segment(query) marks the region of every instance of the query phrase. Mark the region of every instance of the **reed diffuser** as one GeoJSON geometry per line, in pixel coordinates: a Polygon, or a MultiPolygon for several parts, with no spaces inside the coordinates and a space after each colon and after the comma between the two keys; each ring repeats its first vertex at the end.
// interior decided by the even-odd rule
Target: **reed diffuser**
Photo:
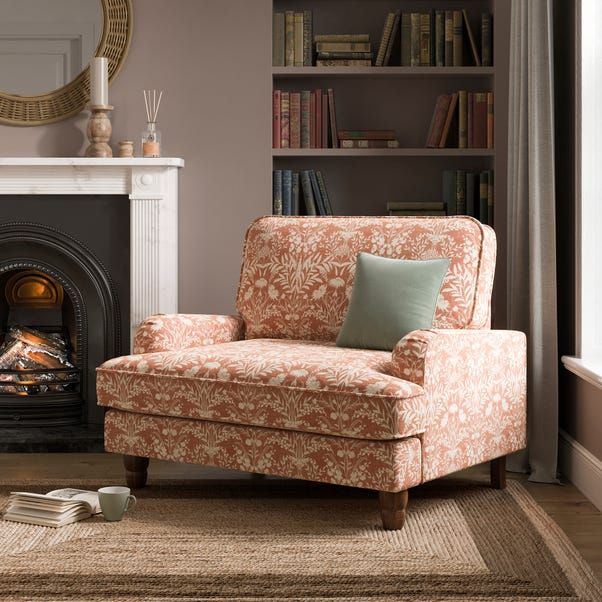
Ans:
{"type": "Polygon", "coordinates": [[[157,127],[157,117],[161,102],[163,91],[160,91],[158,95],[156,90],[143,90],[147,119],[146,127],[142,134],[142,155],[144,158],[161,157],[161,133],[157,127]]]}

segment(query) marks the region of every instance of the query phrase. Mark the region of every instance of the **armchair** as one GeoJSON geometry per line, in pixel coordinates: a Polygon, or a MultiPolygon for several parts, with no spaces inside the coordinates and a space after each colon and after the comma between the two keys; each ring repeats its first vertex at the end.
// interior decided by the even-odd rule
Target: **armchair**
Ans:
{"type": "Polygon", "coordinates": [[[136,335],[133,355],[110,360],[97,369],[98,404],[108,407],[105,418],[105,448],[124,455],[127,482],[133,487],[144,486],[149,457],[368,488],[378,490],[384,528],[399,529],[404,525],[409,488],[469,466],[492,460],[492,485],[503,487],[504,456],[525,446],[526,418],[526,353],[523,333],[489,330],[491,293],[495,255],[494,231],[470,218],[267,218],[256,219],[247,232],[237,302],[238,316],[158,315],[143,321],[136,335]],[[344,317],[353,281],[355,257],[361,251],[403,259],[449,258],[450,266],[442,286],[432,329],[415,331],[400,340],[393,352],[335,347],[334,341],[344,317]]]}

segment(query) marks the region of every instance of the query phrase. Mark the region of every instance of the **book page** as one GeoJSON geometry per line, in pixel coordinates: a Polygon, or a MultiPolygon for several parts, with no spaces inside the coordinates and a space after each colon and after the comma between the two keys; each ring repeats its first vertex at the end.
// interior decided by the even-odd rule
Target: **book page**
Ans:
{"type": "Polygon", "coordinates": [[[47,496],[69,500],[83,501],[89,505],[91,514],[96,514],[101,512],[99,502],[98,493],[93,491],[75,489],[73,488],[65,488],[48,492],[47,496]]]}

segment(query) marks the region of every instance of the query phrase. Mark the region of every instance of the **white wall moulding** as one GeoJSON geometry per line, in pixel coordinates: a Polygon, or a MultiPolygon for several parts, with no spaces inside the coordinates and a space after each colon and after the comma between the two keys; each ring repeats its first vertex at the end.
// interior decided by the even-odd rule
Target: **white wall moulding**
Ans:
{"type": "Polygon", "coordinates": [[[0,158],[0,195],[112,194],[127,195],[130,200],[131,249],[130,326],[132,343],[135,329],[142,319],[154,313],[173,313],[178,311],[178,172],[184,165],[184,160],[176,158],[140,159],[44,158],[0,158]]]}

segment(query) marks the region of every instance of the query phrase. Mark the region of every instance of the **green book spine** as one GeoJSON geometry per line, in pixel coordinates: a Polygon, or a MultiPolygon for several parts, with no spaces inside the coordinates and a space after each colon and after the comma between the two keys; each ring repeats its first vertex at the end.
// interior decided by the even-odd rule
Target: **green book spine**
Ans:
{"type": "Polygon", "coordinates": [[[493,47],[492,43],[493,33],[493,16],[489,13],[483,13],[481,17],[481,44],[482,66],[493,66],[493,47]]]}
{"type": "Polygon", "coordinates": [[[310,131],[311,123],[311,92],[307,90],[303,90],[301,93],[301,148],[311,148],[311,143],[310,131]]]}
{"type": "Polygon", "coordinates": [[[411,14],[407,12],[403,12],[401,18],[401,66],[411,66],[411,14]]]}
{"type": "Polygon", "coordinates": [[[436,34],[435,13],[434,9],[430,9],[428,15],[429,13],[429,24],[430,28],[429,39],[429,66],[435,66],[436,62],[436,34]]]}
{"type": "Polygon", "coordinates": [[[294,172],[292,175],[292,202],[291,215],[300,215],[300,181],[298,172],[294,172]]]}
{"type": "Polygon", "coordinates": [[[285,66],[294,66],[295,60],[295,16],[294,11],[285,11],[285,66]]]}
{"type": "Polygon", "coordinates": [[[273,12],[273,50],[272,58],[273,66],[285,66],[285,16],[283,12],[273,12]]]}
{"type": "Polygon", "coordinates": [[[459,91],[458,94],[458,148],[468,148],[468,95],[467,91],[459,91]]]}
{"type": "Polygon", "coordinates": [[[485,224],[489,223],[488,222],[488,171],[480,172],[479,181],[479,212],[478,217],[481,222],[485,224]]]}
{"type": "Polygon", "coordinates": [[[489,226],[494,227],[494,174],[492,170],[488,170],[487,174],[488,178],[487,187],[487,222],[486,222],[489,226]]]}
{"type": "Polygon", "coordinates": [[[448,215],[452,216],[457,214],[456,199],[456,170],[445,170],[442,174],[443,202],[445,203],[447,216],[448,215]]]}
{"type": "Polygon", "coordinates": [[[333,210],[331,202],[326,188],[325,181],[323,175],[321,171],[316,171],[316,176],[320,192],[322,198],[326,213],[326,215],[333,215],[333,210]]]}
{"type": "Polygon", "coordinates": [[[390,34],[386,51],[383,65],[388,66],[391,58],[393,49],[395,46],[398,32],[400,28],[401,11],[396,11],[393,24],[392,30],[390,34]]]}
{"type": "Polygon", "coordinates": [[[411,66],[420,66],[421,46],[421,38],[420,23],[421,17],[420,13],[411,13],[411,51],[410,62],[411,66]]]}
{"type": "Polygon", "coordinates": [[[453,66],[453,12],[450,10],[445,10],[445,28],[444,32],[445,38],[445,48],[444,50],[445,66],[453,66]]]}
{"type": "Polygon", "coordinates": [[[306,215],[311,216],[315,216],[317,213],[315,200],[313,194],[309,171],[303,171],[300,176],[301,184],[305,206],[306,215]]]}
{"type": "Polygon", "coordinates": [[[420,66],[430,66],[430,17],[429,13],[421,13],[420,18],[420,66]]]}
{"type": "Polygon", "coordinates": [[[304,45],[303,41],[304,37],[304,16],[302,12],[294,12],[294,66],[303,66],[303,61],[304,45]]]}
{"type": "Polygon", "coordinates": [[[282,170],[275,170],[273,173],[273,196],[272,213],[275,215],[282,215],[283,207],[283,193],[282,170]]]}
{"type": "Polygon", "coordinates": [[[463,18],[461,10],[453,10],[453,66],[463,66],[463,18]]]}
{"type": "Polygon", "coordinates": [[[466,174],[466,214],[472,217],[476,217],[476,202],[475,204],[476,189],[477,175],[471,171],[466,174]]]}
{"type": "Polygon", "coordinates": [[[292,170],[282,170],[282,214],[287,216],[292,215],[292,170]]]}
{"type": "Polygon", "coordinates": [[[445,66],[445,16],[444,11],[437,10],[435,14],[435,63],[437,67],[441,67],[445,66]]]}
{"type": "Polygon", "coordinates": [[[313,15],[311,10],[303,10],[303,66],[311,66],[313,63],[312,49],[313,29],[313,15]]]}
{"type": "Polygon", "coordinates": [[[383,66],[389,41],[393,27],[394,22],[395,18],[395,13],[388,13],[385,21],[378,50],[377,55],[375,62],[375,66],[383,66]]]}
{"type": "Polygon", "coordinates": [[[466,215],[466,172],[463,170],[456,170],[456,209],[458,215],[466,215]]]}
{"type": "Polygon", "coordinates": [[[321,216],[325,216],[326,212],[322,196],[320,190],[316,175],[314,170],[309,170],[310,181],[313,194],[317,210],[317,214],[321,216]]]}

